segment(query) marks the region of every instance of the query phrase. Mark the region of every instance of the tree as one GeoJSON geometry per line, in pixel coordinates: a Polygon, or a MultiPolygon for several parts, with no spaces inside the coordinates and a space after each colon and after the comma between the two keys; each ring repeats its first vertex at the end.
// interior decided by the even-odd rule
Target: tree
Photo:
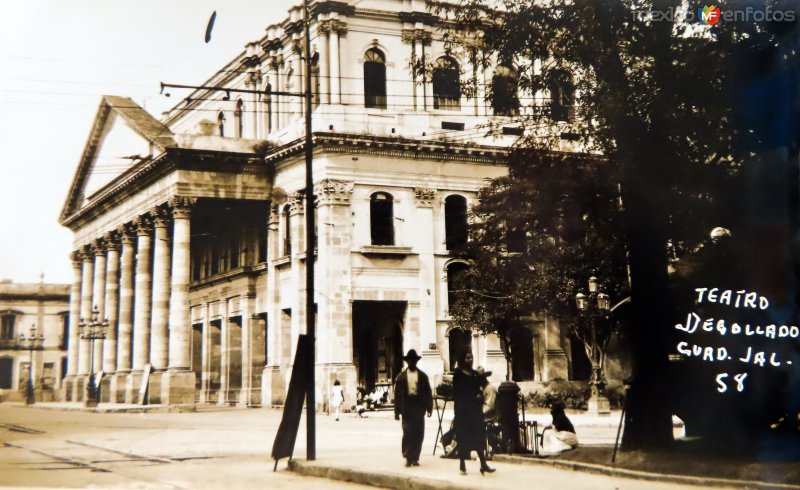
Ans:
{"type": "MultiPolygon", "coordinates": [[[[442,17],[449,50],[485,69],[496,64],[515,65],[519,89],[534,103],[518,117],[528,130],[518,146],[535,151],[557,150],[567,136],[586,152],[602,154],[620,183],[631,290],[630,324],[626,334],[633,348],[634,377],[629,395],[623,446],[630,449],[662,447],[672,441],[670,404],[664,399],[668,384],[671,314],[667,268],[669,260],[694,247],[711,229],[733,219],[722,198],[732,176],[737,173],[743,156],[737,152],[737,136],[750,130],[736,121],[736,102],[743,91],[737,61],[762,56],[762,49],[780,41],[753,17],[704,26],[687,16],[683,2],[676,0],[633,0],[622,2],[571,1],[554,3],[523,0],[464,0],[455,4],[435,3],[433,7],[442,17]]],[[[744,10],[745,2],[719,2],[720,11],[744,10]]],[[[543,175],[538,187],[561,186],[563,181],[543,175]]],[[[525,162],[509,162],[512,175],[527,168],[525,162]]],[[[515,207],[531,189],[521,189],[515,207]]],[[[467,85],[481,87],[475,76],[467,85]]],[[[480,92],[463,90],[466,95],[480,92]]]]}
{"type": "Polygon", "coordinates": [[[603,289],[613,298],[622,298],[628,295],[624,240],[618,193],[610,166],[601,159],[571,154],[539,151],[520,148],[512,151],[509,160],[510,176],[495,181],[481,191],[478,204],[473,208],[470,229],[471,240],[454,255],[470,262],[471,266],[456,278],[450,287],[458,293],[458,300],[449,306],[453,326],[499,336],[508,366],[514,357],[512,335],[532,316],[553,316],[570,325],[582,339],[589,339],[588,325],[576,321],[574,302],[575,294],[585,287],[588,278],[595,274],[603,280],[603,289]]]}

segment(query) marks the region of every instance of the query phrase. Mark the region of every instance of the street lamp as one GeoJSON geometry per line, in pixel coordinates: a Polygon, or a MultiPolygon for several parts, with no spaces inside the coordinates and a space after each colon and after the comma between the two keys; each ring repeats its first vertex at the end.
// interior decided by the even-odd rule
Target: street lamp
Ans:
{"type": "Polygon", "coordinates": [[[90,321],[87,323],[85,319],[81,319],[79,325],[79,335],[81,339],[85,339],[90,341],[90,370],[85,401],[85,407],[96,407],[99,400],[99,392],[96,386],[94,376],[94,341],[98,339],[105,339],[109,323],[107,319],[102,321],[99,320],[99,310],[97,304],[92,309],[90,321]]]}
{"type": "Polygon", "coordinates": [[[609,312],[610,306],[609,296],[598,290],[597,277],[591,276],[588,282],[588,295],[578,291],[575,297],[576,305],[578,309],[579,317],[584,318],[589,321],[591,337],[590,342],[592,373],[590,381],[591,396],[588,402],[589,411],[595,413],[610,413],[610,405],[608,400],[602,393],[605,386],[605,382],[602,369],[602,361],[597,336],[597,321],[606,318],[609,312]]]}
{"type": "Polygon", "coordinates": [[[33,352],[36,350],[43,350],[44,335],[40,334],[37,337],[35,323],[31,325],[30,332],[30,336],[26,338],[24,332],[20,332],[19,343],[21,350],[29,350],[29,356],[28,377],[25,392],[25,401],[26,405],[31,405],[35,403],[35,394],[33,380],[33,352]]]}

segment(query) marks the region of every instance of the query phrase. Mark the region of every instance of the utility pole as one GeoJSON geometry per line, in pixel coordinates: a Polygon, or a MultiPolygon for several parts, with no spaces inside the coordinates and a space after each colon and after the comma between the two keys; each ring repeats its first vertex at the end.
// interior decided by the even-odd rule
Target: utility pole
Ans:
{"type": "Polygon", "coordinates": [[[306,415],[307,429],[307,460],[312,461],[316,459],[316,436],[315,417],[316,413],[315,394],[315,332],[314,271],[315,267],[314,218],[313,167],[312,114],[311,58],[310,29],[310,22],[308,6],[308,0],[303,0],[304,30],[305,84],[305,187],[306,247],[306,332],[310,346],[306,400],[307,410],[306,415]]]}

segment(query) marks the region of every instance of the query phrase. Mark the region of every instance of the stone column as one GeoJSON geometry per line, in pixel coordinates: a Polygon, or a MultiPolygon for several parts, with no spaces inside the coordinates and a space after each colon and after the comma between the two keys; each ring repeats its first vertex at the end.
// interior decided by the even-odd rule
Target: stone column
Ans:
{"type": "Polygon", "coordinates": [[[430,188],[415,188],[416,211],[415,226],[420,232],[416,234],[416,242],[413,247],[419,252],[419,322],[420,326],[419,341],[419,346],[422,357],[420,368],[430,376],[441,374],[443,370],[442,356],[437,344],[436,323],[436,304],[435,297],[437,288],[438,278],[444,273],[436,270],[435,254],[436,250],[435,235],[436,222],[434,218],[434,205],[437,195],[437,190],[430,188]]]}
{"type": "Polygon", "coordinates": [[[152,293],[152,307],[150,357],[152,368],[157,371],[166,369],[168,364],[168,350],[167,327],[169,315],[170,285],[170,249],[168,229],[168,213],[163,209],[158,208],[152,211],[154,227],[152,293]]]}
{"type": "Polygon", "coordinates": [[[325,179],[313,187],[317,199],[319,223],[327,223],[318,227],[317,286],[318,308],[317,319],[317,388],[316,399],[320,406],[327,406],[334,378],[342,383],[346,399],[344,406],[349,407],[356,403],[357,374],[353,361],[352,299],[351,290],[352,277],[350,256],[352,247],[352,230],[351,199],[354,188],[354,182],[325,179]]]}
{"type": "MultiPolygon", "coordinates": [[[[92,290],[94,262],[94,254],[91,247],[85,247],[82,254],[83,265],[82,268],[81,293],[81,309],[80,317],[81,321],[88,322],[91,320],[92,308],[92,290]]],[[[89,374],[90,364],[90,341],[86,339],[81,339],[79,350],[79,363],[78,374],[85,376],[89,374]]]]}
{"type": "Polygon", "coordinates": [[[269,406],[273,404],[283,403],[285,392],[281,368],[285,363],[282,357],[280,311],[278,300],[279,289],[276,274],[275,260],[279,258],[278,254],[280,237],[279,230],[279,209],[272,205],[269,211],[267,238],[267,262],[266,291],[267,299],[266,303],[267,313],[267,357],[262,375],[261,396],[263,406],[269,406]]]}
{"type": "Polygon", "coordinates": [[[116,233],[108,233],[104,238],[107,250],[105,300],[105,317],[108,321],[108,329],[106,333],[106,338],[103,342],[102,365],[104,376],[101,382],[101,402],[115,402],[112,386],[112,379],[116,369],[116,354],[118,315],[119,281],[118,273],[119,269],[119,248],[116,233]]]}
{"type": "Polygon", "coordinates": [[[162,403],[173,404],[187,404],[195,402],[195,374],[191,369],[191,327],[189,297],[191,208],[197,199],[181,197],[176,197],[170,201],[173,211],[173,245],[171,291],[169,307],[169,346],[168,371],[162,380],[162,403]]]}
{"type": "Polygon", "coordinates": [[[252,310],[250,303],[254,300],[255,294],[248,292],[241,296],[239,306],[241,318],[241,352],[240,361],[241,381],[240,394],[238,403],[246,406],[250,405],[252,381],[252,364],[251,360],[252,352],[252,333],[250,313],[252,310]]]}
{"type": "Polygon", "coordinates": [[[122,226],[118,231],[121,237],[121,250],[119,288],[119,307],[117,340],[116,373],[113,379],[112,391],[115,395],[115,401],[120,403],[125,402],[132,403],[130,399],[126,399],[126,392],[127,378],[131,368],[131,341],[133,325],[134,285],[134,269],[135,237],[129,226],[122,226]]]}
{"type": "Polygon", "coordinates": [[[151,313],[152,286],[151,265],[151,254],[152,242],[150,216],[144,215],[136,218],[135,222],[137,237],[137,247],[135,281],[133,340],[133,354],[132,371],[128,379],[128,387],[133,403],[137,402],[145,367],[149,362],[149,348],[151,313]]]}
{"type": "Polygon", "coordinates": [[[333,104],[341,104],[340,85],[340,57],[339,34],[340,30],[338,21],[333,21],[331,25],[329,46],[330,60],[330,102],[333,104]]]}
{"type": "Polygon", "coordinates": [[[63,395],[65,401],[72,401],[76,398],[74,390],[77,384],[74,376],[78,373],[78,359],[80,341],[79,330],[81,307],[82,260],[79,252],[75,251],[70,256],[73,268],[73,279],[70,292],[70,305],[68,339],[65,339],[68,345],[67,375],[65,379],[63,395]]]}
{"type": "Polygon", "coordinates": [[[318,29],[318,38],[320,41],[319,69],[320,83],[320,104],[330,104],[330,45],[328,37],[330,30],[329,24],[324,21],[317,23],[318,29]]]}
{"type": "MultiPolygon", "coordinates": [[[[102,239],[95,240],[95,253],[94,276],[92,300],[98,311],[98,321],[103,321],[105,318],[105,297],[106,267],[105,244],[102,239]]],[[[95,373],[102,370],[103,345],[104,341],[102,339],[94,340],[94,361],[93,365],[95,373]]]]}

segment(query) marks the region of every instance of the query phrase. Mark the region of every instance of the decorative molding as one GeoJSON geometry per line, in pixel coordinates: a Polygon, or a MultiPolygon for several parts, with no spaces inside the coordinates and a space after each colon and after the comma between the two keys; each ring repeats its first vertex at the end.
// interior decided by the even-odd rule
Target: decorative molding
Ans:
{"type": "Polygon", "coordinates": [[[428,207],[432,208],[437,194],[437,190],[430,188],[415,188],[415,195],[417,202],[417,207],[428,207]]]}
{"type": "Polygon", "coordinates": [[[334,13],[345,16],[351,16],[356,14],[356,7],[345,2],[333,0],[324,0],[316,2],[310,6],[309,16],[317,16],[321,14],[327,14],[334,13]]]}
{"type": "Polygon", "coordinates": [[[174,196],[169,200],[168,204],[172,210],[172,212],[174,219],[190,219],[191,215],[191,208],[197,203],[197,198],[178,196],[174,196]]]}
{"type": "Polygon", "coordinates": [[[168,209],[162,206],[153,208],[150,212],[151,217],[152,215],[153,226],[156,228],[166,228],[169,223],[170,214],[168,209]]]}
{"type": "Polygon", "coordinates": [[[287,202],[290,207],[290,212],[292,215],[297,214],[302,214],[304,211],[305,199],[305,195],[303,191],[299,191],[289,195],[287,202]]]}
{"type": "Polygon", "coordinates": [[[402,22],[413,24],[420,23],[429,26],[436,26],[441,21],[437,16],[428,12],[412,11],[414,12],[399,12],[398,15],[402,22]]]}
{"type": "Polygon", "coordinates": [[[354,189],[354,182],[350,181],[345,181],[330,179],[325,179],[314,186],[314,192],[316,196],[316,205],[349,205],[354,189]]]}
{"type": "Polygon", "coordinates": [[[115,251],[119,250],[120,246],[119,239],[119,234],[116,230],[112,231],[106,233],[103,238],[104,238],[106,244],[106,248],[109,252],[113,250],[115,251]]]}
{"type": "Polygon", "coordinates": [[[94,256],[105,256],[106,248],[106,244],[103,238],[96,238],[92,243],[92,247],[94,251],[94,256]]]}
{"type": "Polygon", "coordinates": [[[152,233],[151,225],[151,221],[149,215],[140,215],[135,218],[133,222],[136,232],[137,236],[148,236],[152,233]]]}
{"type": "Polygon", "coordinates": [[[122,245],[128,246],[132,246],[135,242],[135,232],[134,227],[132,223],[126,223],[118,227],[117,231],[120,237],[122,245]]]}

